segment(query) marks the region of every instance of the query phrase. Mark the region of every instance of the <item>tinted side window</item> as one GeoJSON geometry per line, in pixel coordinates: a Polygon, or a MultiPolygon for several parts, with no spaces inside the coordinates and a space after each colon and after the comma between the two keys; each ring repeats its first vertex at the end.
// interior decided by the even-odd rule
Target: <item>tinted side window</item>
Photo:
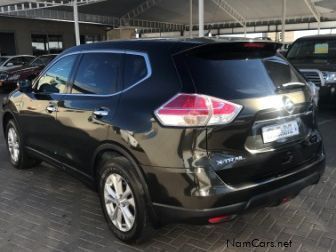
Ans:
{"type": "Polygon", "coordinates": [[[20,60],[23,64],[26,64],[31,62],[34,58],[32,57],[21,57],[20,60]]]}
{"type": "Polygon", "coordinates": [[[83,55],[83,56],[78,69],[72,89],[72,93],[77,94],[92,94],[105,95],[112,94],[118,91],[118,84],[119,82],[122,64],[122,59],[123,55],[116,53],[87,53],[83,55]]]}
{"type": "Polygon", "coordinates": [[[19,59],[20,58],[17,57],[13,58],[6,63],[6,65],[13,64],[15,67],[15,65],[19,65],[19,59]]]}
{"type": "Polygon", "coordinates": [[[124,78],[124,88],[127,88],[131,86],[146,77],[148,73],[148,71],[145,59],[143,56],[130,54],[126,54],[125,57],[124,78]]]}
{"type": "Polygon", "coordinates": [[[65,93],[68,81],[77,56],[75,55],[71,55],[65,57],[61,59],[57,62],[50,68],[47,71],[38,81],[36,88],[37,92],[46,93],[65,93]]]}
{"type": "Polygon", "coordinates": [[[25,62],[25,57],[18,57],[17,60],[17,65],[23,65],[27,62],[25,62]]]}

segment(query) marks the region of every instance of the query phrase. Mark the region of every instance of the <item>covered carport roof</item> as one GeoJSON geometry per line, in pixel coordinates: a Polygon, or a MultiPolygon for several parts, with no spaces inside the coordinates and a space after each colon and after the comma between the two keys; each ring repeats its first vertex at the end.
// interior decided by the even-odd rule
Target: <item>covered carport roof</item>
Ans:
{"type": "MultiPolygon", "coordinates": [[[[189,0],[157,0],[152,2],[156,2],[151,7],[138,14],[136,18],[148,20],[175,23],[189,25],[189,0]]],[[[281,19],[282,13],[282,0],[226,0],[225,2],[235,10],[243,17],[247,20],[281,19]]],[[[81,7],[80,11],[84,13],[103,15],[112,15],[117,17],[121,17],[145,1],[141,0],[111,0],[98,3],[94,5],[81,7]]],[[[215,23],[232,21],[233,19],[230,15],[215,3],[220,1],[205,0],[204,4],[205,18],[205,23],[215,23]]],[[[304,0],[287,0],[287,17],[314,17],[304,0]]],[[[336,1],[330,0],[321,0],[319,1],[314,1],[317,10],[324,16],[336,19],[336,1]]],[[[198,0],[193,0],[193,22],[197,24],[198,8],[198,0]]]]}
{"type": "MultiPolygon", "coordinates": [[[[77,0],[79,7],[79,21],[83,22],[99,24],[115,28],[120,27],[129,26],[145,30],[159,30],[160,32],[171,31],[181,31],[189,29],[190,19],[192,15],[193,30],[198,30],[198,4],[199,0],[77,0]]],[[[215,29],[246,26],[244,27],[249,27],[261,25],[280,25],[283,18],[283,3],[286,2],[286,14],[285,19],[287,24],[303,23],[307,23],[319,21],[332,21],[336,20],[336,0],[204,0],[204,21],[206,29],[216,28],[215,29]]],[[[8,16],[29,18],[59,20],[62,21],[73,21],[72,6],[72,0],[50,0],[46,1],[34,0],[0,0],[0,14],[8,16]]]]}

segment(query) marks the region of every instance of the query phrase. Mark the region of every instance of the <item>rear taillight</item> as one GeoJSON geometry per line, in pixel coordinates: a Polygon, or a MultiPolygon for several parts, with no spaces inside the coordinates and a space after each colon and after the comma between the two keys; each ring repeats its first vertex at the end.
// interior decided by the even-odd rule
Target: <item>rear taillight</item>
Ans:
{"type": "Polygon", "coordinates": [[[205,95],[195,94],[189,94],[179,93],[161,107],[155,111],[155,115],[164,126],[178,126],[185,127],[192,126],[221,125],[230,123],[234,120],[242,108],[242,106],[223,100],[205,95]]]}

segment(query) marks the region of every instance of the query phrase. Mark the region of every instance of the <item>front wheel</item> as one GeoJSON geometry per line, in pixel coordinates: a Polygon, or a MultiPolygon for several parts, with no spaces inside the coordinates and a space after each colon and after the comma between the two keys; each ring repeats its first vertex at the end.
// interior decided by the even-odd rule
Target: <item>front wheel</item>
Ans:
{"type": "Polygon", "coordinates": [[[105,217],[108,223],[110,228],[116,237],[121,240],[127,242],[142,240],[149,227],[148,219],[143,188],[134,169],[125,157],[116,157],[104,163],[99,169],[99,192],[101,203],[105,217]]]}
{"type": "Polygon", "coordinates": [[[9,153],[10,159],[11,162],[14,167],[19,169],[30,168],[40,163],[41,162],[35,159],[34,159],[29,156],[24,148],[22,139],[15,123],[12,119],[7,123],[6,130],[6,136],[7,148],[9,153]]]}

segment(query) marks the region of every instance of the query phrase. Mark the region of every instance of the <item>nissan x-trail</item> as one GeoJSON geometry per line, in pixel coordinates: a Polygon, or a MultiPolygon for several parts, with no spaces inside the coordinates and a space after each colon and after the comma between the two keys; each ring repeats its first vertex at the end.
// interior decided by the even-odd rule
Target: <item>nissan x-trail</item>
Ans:
{"type": "Polygon", "coordinates": [[[234,41],[229,42],[205,39],[201,40],[145,40],[108,42],[78,46],[65,51],[50,63],[33,82],[20,81],[18,89],[3,101],[3,126],[11,163],[18,169],[28,168],[45,161],[75,174],[87,182],[97,186],[104,215],[113,233],[124,242],[138,240],[152,224],[182,221],[197,223],[216,223],[230,220],[243,211],[257,207],[277,205],[294,197],[304,188],[318,182],[325,165],[325,156],[321,137],[317,125],[312,91],[300,74],[277,51],[278,45],[272,42],[256,41],[234,41]]]}

